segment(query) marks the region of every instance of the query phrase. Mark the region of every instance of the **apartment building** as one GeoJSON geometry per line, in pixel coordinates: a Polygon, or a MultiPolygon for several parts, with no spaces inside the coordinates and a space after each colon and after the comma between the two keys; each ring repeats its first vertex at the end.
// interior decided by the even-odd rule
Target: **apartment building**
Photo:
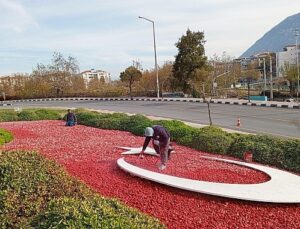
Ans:
{"type": "Polygon", "coordinates": [[[96,70],[92,69],[82,72],[81,74],[83,78],[87,84],[93,79],[103,80],[103,82],[108,83],[110,83],[111,79],[110,78],[110,73],[107,72],[102,70],[96,70]]]}

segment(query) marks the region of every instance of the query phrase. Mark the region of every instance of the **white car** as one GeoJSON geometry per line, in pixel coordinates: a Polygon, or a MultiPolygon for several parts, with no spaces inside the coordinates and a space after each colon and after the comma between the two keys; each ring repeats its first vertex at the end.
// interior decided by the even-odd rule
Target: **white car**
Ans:
{"type": "Polygon", "coordinates": [[[292,98],[287,98],[289,99],[285,99],[285,102],[292,102],[296,101],[292,98]]]}

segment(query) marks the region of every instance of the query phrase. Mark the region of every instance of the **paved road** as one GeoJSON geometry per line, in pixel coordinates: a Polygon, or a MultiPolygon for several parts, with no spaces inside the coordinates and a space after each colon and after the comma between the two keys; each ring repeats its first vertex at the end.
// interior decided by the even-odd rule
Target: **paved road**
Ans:
{"type": "MultiPolygon", "coordinates": [[[[238,130],[255,133],[268,133],[273,135],[300,138],[300,110],[296,109],[291,109],[241,106],[235,105],[211,104],[213,124],[226,128],[238,130]],[[238,117],[241,119],[241,127],[237,129],[236,125],[238,117]]],[[[202,103],[177,102],[149,101],[41,101],[39,102],[23,102],[13,103],[14,106],[31,107],[70,107],[83,108],[98,109],[141,114],[177,119],[190,122],[202,124],[208,124],[207,105],[202,103]]]]}

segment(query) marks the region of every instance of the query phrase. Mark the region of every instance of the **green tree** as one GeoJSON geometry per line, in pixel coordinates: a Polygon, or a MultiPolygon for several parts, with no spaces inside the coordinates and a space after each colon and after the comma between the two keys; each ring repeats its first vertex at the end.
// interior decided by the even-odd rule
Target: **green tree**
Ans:
{"type": "Polygon", "coordinates": [[[140,70],[133,66],[131,66],[127,68],[126,67],[125,71],[120,73],[120,78],[122,82],[128,83],[130,97],[132,100],[132,86],[135,81],[139,81],[140,80],[142,76],[142,72],[140,70]]]}
{"type": "Polygon", "coordinates": [[[204,36],[204,32],[193,32],[188,29],[185,36],[184,34],[175,45],[178,49],[178,53],[175,57],[173,72],[176,86],[177,84],[185,93],[189,93],[193,92],[193,88],[190,81],[195,81],[207,66],[207,58],[205,55],[204,42],[205,44],[204,36]]]}

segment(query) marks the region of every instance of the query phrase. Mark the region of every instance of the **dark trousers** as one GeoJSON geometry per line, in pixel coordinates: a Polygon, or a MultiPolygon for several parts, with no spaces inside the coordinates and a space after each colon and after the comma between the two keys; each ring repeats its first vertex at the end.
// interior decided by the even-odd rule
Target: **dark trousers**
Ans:
{"type": "Polygon", "coordinates": [[[75,122],[73,121],[67,121],[66,124],[66,126],[74,126],[75,124],[75,122]]]}
{"type": "Polygon", "coordinates": [[[170,143],[170,139],[167,140],[169,141],[165,144],[158,143],[160,144],[158,145],[154,144],[154,139],[152,142],[154,148],[156,152],[156,153],[160,154],[161,163],[164,165],[165,165],[168,159],[169,155],[168,155],[170,143]]]}

